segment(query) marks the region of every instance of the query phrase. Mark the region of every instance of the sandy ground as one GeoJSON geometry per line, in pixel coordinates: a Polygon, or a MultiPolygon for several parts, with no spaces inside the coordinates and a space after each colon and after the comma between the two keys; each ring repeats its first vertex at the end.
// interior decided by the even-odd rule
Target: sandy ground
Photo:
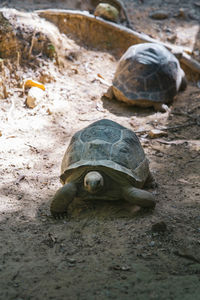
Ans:
{"type": "MultiPolygon", "coordinates": [[[[200,299],[200,175],[200,151],[199,111],[200,91],[195,83],[189,83],[187,90],[179,95],[171,107],[171,112],[162,113],[149,109],[138,109],[101,97],[108,87],[101,79],[110,84],[118,61],[111,54],[87,48],[66,37],[67,58],[64,67],[59,67],[54,59],[39,57],[33,64],[29,63],[16,67],[7,61],[1,69],[2,75],[8,94],[7,99],[0,99],[0,142],[1,164],[0,215],[0,300],[73,299],[87,300],[112,299],[160,299],[200,299]],[[61,161],[72,134],[93,122],[103,118],[108,118],[136,131],[150,162],[150,167],[157,183],[157,187],[151,190],[156,196],[156,208],[152,211],[141,210],[137,211],[122,201],[115,203],[82,202],[77,200],[70,206],[68,219],[54,221],[49,212],[50,200],[60,186],[59,177],[61,161]],[[43,99],[32,110],[25,105],[27,92],[23,93],[21,81],[29,77],[44,83],[46,88],[43,99]],[[168,127],[167,137],[151,139],[148,134],[148,129],[168,127]]],[[[189,47],[194,47],[194,55],[197,59],[199,55],[198,41],[189,33],[189,28],[196,28],[200,14],[199,1],[182,2],[181,7],[178,1],[153,1],[143,1],[126,1],[131,22],[135,29],[146,33],[165,41],[169,40],[169,35],[177,35],[173,42],[189,47]],[[160,7],[170,14],[167,19],[157,21],[148,17],[149,12],[160,7]],[[188,41],[180,42],[182,32],[191,37],[188,41]],[[188,31],[177,31],[178,26],[184,26],[188,31]],[[177,16],[182,7],[185,15],[177,16]]],[[[0,6],[28,10],[55,7],[52,1],[4,1],[0,6]]],[[[56,8],[71,8],[67,2],[59,1],[56,8]]]]}

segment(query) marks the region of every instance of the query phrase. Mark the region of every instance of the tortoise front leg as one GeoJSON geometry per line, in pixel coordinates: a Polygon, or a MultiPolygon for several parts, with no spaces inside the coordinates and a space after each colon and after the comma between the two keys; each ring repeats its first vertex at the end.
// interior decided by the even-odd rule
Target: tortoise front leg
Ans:
{"type": "Polygon", "coordinates": [[[73,183],[70,183],[66,184],[56,192],[51,203],[50,210],[53,217],[58,218],[63,218],[67,213],[67,209],[69,205],[73,200],[76,195],[77,189],[76,185],[73,183]]]}
{"type": "Polygon", "coordinates": [[[155,198],[151,193],[141,189],[138,189],[134,187],[130,186],[123,189],[123,195],[122,195],[125,200],[135,205],[148,208],[154,208],[156,204],[155,199],[155,198]]]}

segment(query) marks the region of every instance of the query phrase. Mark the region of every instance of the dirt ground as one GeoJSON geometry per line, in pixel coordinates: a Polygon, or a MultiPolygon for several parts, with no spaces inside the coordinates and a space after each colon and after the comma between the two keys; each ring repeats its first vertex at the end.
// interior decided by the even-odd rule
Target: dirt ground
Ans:
{"type": "MultiPolygon", "coordinates": [[[[186,92],[179,94],[167,113],[156,112],[152,109],[140,109],[128,106],[115,100],[108,100],[102,96],[111,82],[117,65],[117,59],[110,53],[88,48],[65,36],[66,49],[64,66],[60,66],[56,60],[39,54],[33,62],[13,64],[11,60],[0,61],[4,96],[0,101],[0,163],[1,167],[0,212],[0,299],[5,300],[73,299],[88,300],[120,299],[124,300],[173,299],[191,300],[200,298],[200,132],[199,128],[200,92],[197,82],[189,82],[186,92]],[[115,203],[82,202],[76,199],[69,209],[69,217],[63,220],[56,220],[51,217],[49,209],[51,200],[55,192],[61,185],[59,181],[61,160],[71,137],[76,131],[102,118],[108,118],[136,131],[150,162],[150,168],[157,183],[156,188],[149,190],[155,194],[157,203],[154,210],[137,210],[122,201],[115,203]],[[42,99],[32,110],[26,106],[27,91],[23,91],[22,83],[25,78],[31,78],[44,83],[46,88],[42,99]],[[153,128],[167,128],[167,136],[151,139],[148,133],[153,128]]],[[[199,35],[200,1],[177,1],[146,0],[140,1],[124,1],[131,23],[135,30],[148,34],[163,41],[168,41],[193,49],[193,57],[199,59],[200,54],[199,35]],[[152,19],[148,14],[157,9],[162,9],[168,14],[166,19],[160,20],[152,19]]],[[[37,1],[7,1],[0,2],[0,7],[14,8],[27,13],[33,10],[45,8],[76,8],[75,4],[70,6],[69,1],[37,1]]]]}

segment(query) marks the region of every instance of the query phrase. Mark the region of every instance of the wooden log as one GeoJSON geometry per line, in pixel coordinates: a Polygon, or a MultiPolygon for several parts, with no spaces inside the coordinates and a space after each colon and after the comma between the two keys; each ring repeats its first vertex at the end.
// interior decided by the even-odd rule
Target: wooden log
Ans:
{"type": "Polygon", "coordinates": [[[167,48],[176,55],[186,73],[188,79],[196,80],[200,80],[200,62],[191,57],[192,49],[185,47],[173,45],[169,43],[165,43],[151,37],[143,33],[140,33],[125,27],[119,24],[116,24],[94,16],[86,11],[70,10],[64,10],[50,9],[48,10],[43,10],[35,11],[38,15],[52,22],[57,25],[60,31],[73,37],[88,46],[103,50],[107,50],[111,51],[119,58],[131,45],[141,43],[149,42],[161,44],[167,48]]]}

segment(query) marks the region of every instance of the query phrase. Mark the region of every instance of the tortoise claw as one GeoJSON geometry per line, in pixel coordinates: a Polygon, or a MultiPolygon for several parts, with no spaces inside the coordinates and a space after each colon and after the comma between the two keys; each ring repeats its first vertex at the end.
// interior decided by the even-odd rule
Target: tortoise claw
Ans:
{"type": "Polygon", "coordinates": [[[68,214],[67,216],[67,212],[51,212],[52,215],[54,219],[59,220],[67,218],[68,214]]]}

